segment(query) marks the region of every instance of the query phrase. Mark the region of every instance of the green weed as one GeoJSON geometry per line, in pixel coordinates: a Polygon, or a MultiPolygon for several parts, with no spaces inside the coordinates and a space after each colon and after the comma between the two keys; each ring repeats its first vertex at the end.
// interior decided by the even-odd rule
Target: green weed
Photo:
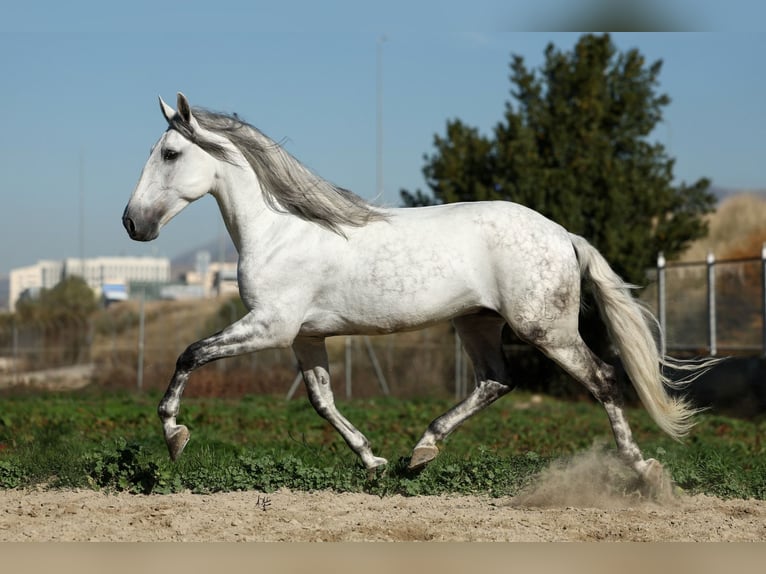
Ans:
{"type": "MultiPolygon", "coordinates": [[[[407,471],[409,451],[430,420],[451,406],[445,399],[403,401],[385,398],[339,402],[340,409],[366,433],[376,452],[390,460],[388,467],[371,474],[364,469],[335,431],[303,400],[288,402],[279,397],[253,396],[240,400],[186,399],[178,418],[192,430],[192,440],[178,463],[170,463],[155,410],[159,396],[90,392],[67,394],[22,394],[0,398],[0,488],[20,488],[34,486],[93,488],[142,493],[166,493],[186,490],[198,493],[243,490],[271,492],[280,488],[411,495],[478,493],[493,496],[515,495],[553,461],[588,449],[597,441],[611,445],[610,429],[602,408],[588,402],[570,403],[548,399],[529,407],[529,395],[512,395],[468,421],[444,442],[442,454],[419,475],[407,471]]],[[[628,412],[636,438],[647,456],[655,457],[669,469],[676,483],[687,491],[726,497],[766,499],[766,460],[758,424],[709,414],[703,416],[685,445],[662,436],[643,410],[628,412]]]]}

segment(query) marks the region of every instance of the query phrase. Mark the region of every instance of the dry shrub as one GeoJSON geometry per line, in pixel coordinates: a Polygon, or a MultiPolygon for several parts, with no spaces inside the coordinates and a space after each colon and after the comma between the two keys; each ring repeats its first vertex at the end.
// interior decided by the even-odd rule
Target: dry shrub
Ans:
{"type": "MultiPolygon", "coordinates": [[[[763,231],[766,223],[766,198],[761,195],[745,193],[732,196],[722,201],[715,212],[708,216],[709,232],[707,237],[695,241],[683,255],[680,260],[687,261],[704,261],[708,252],[712,251],[719,258],[734,257],[733,253],[742,253],[742,249],[753,241],[757,241],[757,236],[764,237],[763,231]]],[[[760,256],[762,241],[759,246],[752,246],[745,256],[751,257],[760,256]]]]}

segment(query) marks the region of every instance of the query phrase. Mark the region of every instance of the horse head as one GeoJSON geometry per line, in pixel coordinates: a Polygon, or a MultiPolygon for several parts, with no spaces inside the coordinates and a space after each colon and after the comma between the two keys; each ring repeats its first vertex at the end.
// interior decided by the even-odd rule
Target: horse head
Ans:
{"type": "MultiPolygon", "coordinates": [[[[151,241],[159,235],[160,228],[188,205],[214,189],[219,161],[197,144],[203,131],[194,115],[187,99],[181,92],[177,94],[177,111],[173,109],[160,98],[161,110],[168,124],[168,128],[152,148],[139,180],[123,213],[122,222],[131,238],[140,241],[151,241]]],[[[205,132],[206,141],[213,136],[205,132]]]]}

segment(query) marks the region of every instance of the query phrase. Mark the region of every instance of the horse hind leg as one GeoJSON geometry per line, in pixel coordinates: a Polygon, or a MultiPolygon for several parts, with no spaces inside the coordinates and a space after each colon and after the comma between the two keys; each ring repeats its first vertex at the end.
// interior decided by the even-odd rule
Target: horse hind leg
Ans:
{"type": "MultiPolygon", "coordinates": [[[[654,459],[645,459],[634,439],[628,422],[624,414],[622,394],[617,385],[614,368],[600,360],[586,345],[578,334],[567,344],[553,344],[549,342],[538,342],[537,346],[576,380],[585,386],[602,405],[607,413],[620,457],[628,465],[639,475],[644,482],[653,488],[662,486],[662,465],[654,459]]],[[[548,337],[555,340],[560,337],[548,337]]]]}
{"type": "Polygon", "coordinates": [[[413,449],[409,465],[410,470],[418,471],[422,469],[438,455],[437,443],[445,438],[460,425],[473,415],[513,389],[508,372],[508,365],[502,349],[501,333],[505,322],[499,315],[486,315],[481,314],[462,317],[452,320],[460,336],[464,347],[473,363],[476,385],[471,394],[451,409],[431,422],[427,429],[413,449]]]}
{"type": "Polygon", "coordinates": [[[293,342],[293,349],[300,365],[310,402],[319,415],[330,423],[339,433],[352,450],[357,454],[367,469],[371,471],[378,467],[387,464],[387,460],[373,455],[368,439],[358,430],[340,413],[335,405],[334,398],[330,382],[328,361],[324,339],[298,338],[293,342]]]}

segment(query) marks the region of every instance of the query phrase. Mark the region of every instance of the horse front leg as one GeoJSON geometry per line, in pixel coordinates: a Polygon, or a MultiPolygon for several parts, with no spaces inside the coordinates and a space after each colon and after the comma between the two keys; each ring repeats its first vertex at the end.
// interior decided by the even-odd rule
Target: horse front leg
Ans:
{"type": "Polygon", "coordinates": [[[175,462],[188,442],[190,435],[187,426],[177,424],[176,418],[180,409],[180,400],[189,377],[193,371],[208,363],[222,358],[235,356],[264,349],[289,346],[295,333],[279,321],[255,312],[251,313],[217,333],[190,345],[178,358],[172,379],[158,407],[158,414],[162,423],[164,436],[170,457],[175,462]]]}
{"type": "Polygon", "coordinates": [[[340,413],[336,407],[330,381],[328,361],[324,339],[304,337],[296,339],[293,344],[293,349],[300,365],[310,402],[320,416],[329,422],[340,434],[349,446],[359,457],[369,471],[386,464],[388,460],[373,455],[368,439],[345,418],[340,413]]]}

